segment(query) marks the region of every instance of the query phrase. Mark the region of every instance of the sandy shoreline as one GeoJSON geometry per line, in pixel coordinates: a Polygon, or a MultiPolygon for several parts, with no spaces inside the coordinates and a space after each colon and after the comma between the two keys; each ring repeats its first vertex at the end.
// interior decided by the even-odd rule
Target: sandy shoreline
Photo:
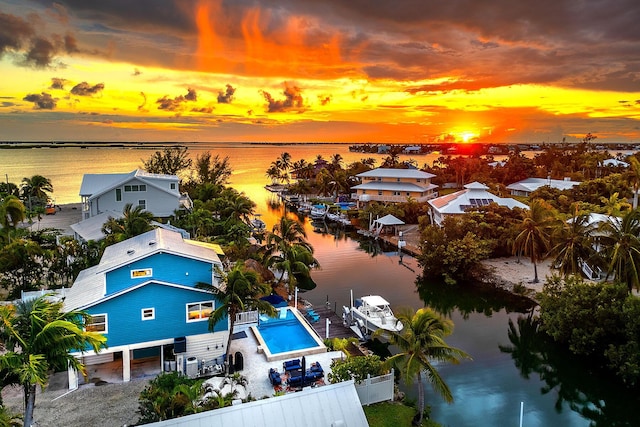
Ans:
{"type": "Polygon", "coordinates": [[[533,283],[534,275],[534,267],[529,258],[522,258],[515,257],[511,257],[490,259],[482,261],[482,264],[490,270],[499,279],[504,282],[508,282],[515,285],[520,284],[536,292],[541,292],[547,277],[552,275],[551,265],[551,261],[547,260],[537,263],[537,268],[539,283],[533,283]]]}

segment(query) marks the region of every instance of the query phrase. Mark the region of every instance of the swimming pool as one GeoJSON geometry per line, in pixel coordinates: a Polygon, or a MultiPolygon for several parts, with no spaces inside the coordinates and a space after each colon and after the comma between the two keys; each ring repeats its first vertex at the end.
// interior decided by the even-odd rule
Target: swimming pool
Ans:
{"type": "Polygon", "coordinates": [[[260,316],[259,325],[251,328],[258,342],[258,352],[263,351],[268,361],[319,353],[328,351],[322,341],[301,316],[297,310],[291,307],[287,307],[279,310],[279,315],[273,319],[266,316],[260,316]]]}

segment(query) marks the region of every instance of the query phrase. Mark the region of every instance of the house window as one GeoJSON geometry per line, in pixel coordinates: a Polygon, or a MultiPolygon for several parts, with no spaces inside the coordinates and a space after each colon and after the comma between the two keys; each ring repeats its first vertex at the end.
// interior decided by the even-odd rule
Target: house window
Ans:
{"type": "Polygon", "coordinates": [[[146,209],[146,200],[142,199],[140,200],[138,200],[138,204],[142,209],[146,209]]]}
{"type": "Polygon", "coordinates": [[[398,191],[394,191],[393,194],[395,196],[399,196],[402,194],[398,191]]]}
{"type": "Polygon", "coordinates": [[[406,196],[410,196],[412,194],[410,192],[406,192],[406,196]]]}
{"type": "Polygon", "coordinates": [[[141,309],[141,319],[142,321],[151,320],[155,319],[155,309],[153,308],[145,308],[141,309]]]}
{"type": "Polygon", "coordinates": [[[140,184],[142,185],[125,185],[124,187],[124,191],[127,192],[146,192],[146,185],[144,184],[140,184]]]}
{"type": "Polygon", "coordinates": [[[400,178],[396,178],[396,181],[399,182],[402,180],[400,178]]]}
{"type": "Polygon", "coordinates": [[[146,186],[145,184],[141,184],[139,187],[139,191],[144,192],[146,192],[146,186]]]}
{"type": "Polygon", "coordinates": [[[97,332],[105,334],[108,332],[107,314],[94,314],[96,315],[91,315],[88,321],[85,326],[85,330],[89,332],[97,332]]]}
{"type": "Polygon", "coordinates": [[[131,277],[132,279],[137,278],[152,277],[153,273],[151,268],[146,268],[144,269],[135,269],[131,270],[131,277]]]}
{"type": "Polygon", "coordinates": [[[422,180],[418,178],[417,180],[416,178],[416,182],[420,183],[421,181],[422,183],[422,180]]]}
{"type": "Polygon", "coordinates": [[[175,190],[176,188],[176,183],[171,183],[170,186],[171,190],[175,190]]]}
{"type": "Polygon", "coordinates": [[[214,304],[213,301],[204,301],[206,302],[191,303],[186,305],[187,311],[187,322],[192,322],[199,321],[208,320],[209,316],[213,311],[214,304]]]}
{"type": "Polygon", "coordinates": [[[116,188],[118,189],[115,189],[115,193],[116,201],[118,202],[122,201],[122,190],[120,188],[116,188]]]}
{"type": "Polygon", "coordinates": [[[125,185],[124,187],[124,191],[127,192],[131,192],[132,190],[132,186],[130,185],[125,185]]]}
{"type": "Polygon", "coordinates": [[[381,177],[377,177],[377,181],[382,181],[382,178],[381,177]]]}
{"type": "Polygon", "coordinates": [[[381,196],[383,195],[383,191],[382,190],[378,190],[378,195],[381,196]]]}

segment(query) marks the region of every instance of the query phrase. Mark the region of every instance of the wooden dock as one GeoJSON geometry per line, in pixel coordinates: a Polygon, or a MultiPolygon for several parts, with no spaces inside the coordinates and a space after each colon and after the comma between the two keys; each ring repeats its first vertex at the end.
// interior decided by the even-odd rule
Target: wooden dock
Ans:
{"type": "Polygon", "coordinates": [[[316,332],[322,339],[326,339],[326,319],[329,319],[330,323],[329,328],[329,338],[358,338],[354,332],[349,328],[344,326],[343,323],[342,318],[337,315],[333,310],[323,305],[313,309],[319,316],[321,318],[316,322],[310,324],[316,332]]]}

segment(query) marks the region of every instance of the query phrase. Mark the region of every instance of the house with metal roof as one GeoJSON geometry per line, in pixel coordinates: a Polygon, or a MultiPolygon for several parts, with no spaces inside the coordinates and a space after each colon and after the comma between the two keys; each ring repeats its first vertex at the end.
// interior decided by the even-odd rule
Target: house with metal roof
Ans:
{"type": "Polygon", "coordinates": [[[435,190],[438,186],[431,183],[431,180],[435,175],[420,170],[410,169],[376,168],[356,175],[361,180],[361,184],[351,187],[357,192],[351,197],[356,199],[360,202],[368,202],[373,201],[398,203],[405,202],[410,197],[419,202],[423,202],[438,196],[435,190]]]}
{"type": "MultiPolygon", "coordinates": [[[[105,334],[108,348],[97,354],[90,351],[76,354],[87,365],[121,361],[122,381],[130,381],[132,365],[140,360],[156,360],[159,372],[165,367],[164,361],[174,362],[175,369],[185,372],[189,360],[223,363],[229,330],[228,319],[216,323],[213,333],[208,330],[208,316],[220,304],[212,294],[195,287],[199,283],[221,286],[219,272],[222,266],[215,247],[185,239],[177,232],[158,228],[106,248],[99,264],[82,271],[64,297],[65,311],[83,310],[92,317],[87,329],[105,334]]],[[[69,388],[77,388],[78,380],[76,372],[70,372],[69,388]]]]}
{"type": "Polygon", "coordinates": [[[580,182],[572,181],[568,178],[561,180],[546,178],[537,178],[531,177],[511,184],[506,187],[511,193],[511,195],[518,196],[524,196],[528,197],[534,191],[544,186],[548,186],[555,189],[564,190],[570,189],[580,184],[580,182]]]}
{"type": "Polygon", "coordinates": [[[439,197],[428,201],[431,208],[430,213],[434,224],[441,225],[446,216],[463,214],[469,209],[488,205],[492,203],[496,203],[501,206],[505,206],[511,209],[515,208],[528,209],[528,206],[512,198],[502,198],[493,194],[488,191],[489,187],[479,182],[473,182],[465,185],[463,190],[439,197]]]}
{"type": "Polygon", "coordinates": [[[82,199],[82,218],[86,219],[108,211],[122,212],[126,203],[135,206],[141,206],[156,217],[169,217],[180,207],[191,208],[192,204],[189,196],[179,193],[179,179],[177,175],[152,174],[139,169],[129,173],[117,174],[84,174],[80,190],[80,195],[82,199]]]}

